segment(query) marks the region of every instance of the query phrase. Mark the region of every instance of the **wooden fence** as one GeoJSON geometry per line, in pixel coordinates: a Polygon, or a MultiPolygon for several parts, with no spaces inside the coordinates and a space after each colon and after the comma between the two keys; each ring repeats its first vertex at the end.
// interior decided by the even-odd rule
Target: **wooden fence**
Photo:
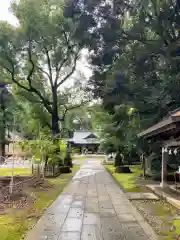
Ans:
{"type": "Polygon", "coordinates": [[[25,189],[29,186],[34,184],[37,183],[43,182],[43,179],[38,179],[35,177],[31,177],[33,178],[30,178],[26,180],[19,182],[13,184],[12,189],[12,193],[10,193],[10,185],[3,187],[0,189],[0,200],[9,200],[14,196],[21,194],[23,191],[23,189],[25,189]]]}

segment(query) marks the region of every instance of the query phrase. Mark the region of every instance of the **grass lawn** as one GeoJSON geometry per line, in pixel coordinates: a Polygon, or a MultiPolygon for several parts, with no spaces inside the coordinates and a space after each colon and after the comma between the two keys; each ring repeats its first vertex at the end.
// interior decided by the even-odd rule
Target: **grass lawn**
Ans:
{"type": "Polygon", "coordinates": [[[135,179],[140,175],[141,171],[141,167],[140,165],[136,165],[130,166],[132,173],[115,173],[115,167],[112,165],[105,165],[105,167],[108,171],[114,178],[124,189],[125,191],[130,192],[139,192],[144,191],[141,188],[136,186],[135,179]]]}
{"type": "Polygon", "coordinates": [[[39,187],[35,188],[26,189],[29,195],[35,199],[35,201],[31,204],[22,210],[14,209],[13,208],[8,211],[5,215],[0,215],[0,240],[18,240],[23,239],[28,229],[30,229],[37,221],[42,215],[44,211],[57,197],[63,190],[64,188],[67,184],[72,178],[78,170],[79,170],[80,166],[74,166],[71,174],[63,174],[56,178],[51,179],[47,179],[46,182],[52,185],[49,188],[43,189],[39,187]]]}
{"type": "MultiPolygon", "coordinates": [[[[30,168],[15,168],[14,171],[14,175],[17,176],[17,175],[22,176],[30,176],[32,172],[32,169],[30,168]]],[[[11,176],[12,174],[12,169],[10,168],[0,168],[0,176],[11,176]]]]}
{"type": "Polygon", "coordinates": [[[165,239],[169,240],[176,239],[180,239],[180,219],[179,219],[176,219],[177,215],[179,217],[177,214],[177,209],[176,209],[172,206],[166,202],[165,203],[160,205],[157,209],[157,213],[161,218],[163,222],[167,224],[167,227],[169,224],[169,229],[173,229],[168,231],[167,232],[167,237],[165,233],[165,239]]]}

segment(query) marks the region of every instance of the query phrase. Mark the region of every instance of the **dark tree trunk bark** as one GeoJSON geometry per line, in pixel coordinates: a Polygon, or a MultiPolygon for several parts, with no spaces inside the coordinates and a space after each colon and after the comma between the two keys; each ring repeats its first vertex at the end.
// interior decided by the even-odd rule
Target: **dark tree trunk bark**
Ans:
{"type": "Polygon", "coordinates": [[[6,133],[5,118],[5,116],[3,116],[3,122],[2,120],[3,125],[1,130],[0,143],[0,155],[3,157],[5,157],[5,147],[6,143],[5,145],[6,139],[6,135],[5,137],[6,133]]]}
{"type": "Polygon", "coordinates": [[[59,119],[58,114],[55,110],[55,112],[53,112],[52,117],[52,133],[55,138],[60,132],[59,125],[59,119]]]}
{"type": "Polygon", "coordinates": [[[145,179],[146,175],[146,166],[145,157],[142,153],[141,157],[142,167],[141,167],[143,171],[143,176],[145,179]]]}
{"type": "Polygon", "coordinates": [[[5,113],[5,101],[4,96],[5,92],[4,88],[1,93],[0,99],[0,103],[2,115],[2,120],[1,124],[2,124],[1,128],[0,141],[0,156],[5,157],[5,142],[6,128],[5,113]]]}
{"type": "Polygon", "coordinates": [[[54,88],[53,91],[53,100],[52,117],[52,132],[54,144],[56,145],[55,153],[57,157],[58,156],[60,155],[59,136],[60,131],[59,126],[59,121],[58,106],[57,93],[57,89],[54,88]]]}
{"type": "MultiPolygon", "coordinates": [[[[5,157],[5,142],[1,142],[0,145],[0,156],[5,157]]],[[[2,159],[1,160],[2,162],[2,159]]]]}
{"type": "Polygon", "coordinates": [[[60,132],[59,126],[59,122],[58,107],[57,94],[56,89],[53,89],[53,101],[52,116],[52,133],[55,138],[56,138],[56,137],[60,132]]]}

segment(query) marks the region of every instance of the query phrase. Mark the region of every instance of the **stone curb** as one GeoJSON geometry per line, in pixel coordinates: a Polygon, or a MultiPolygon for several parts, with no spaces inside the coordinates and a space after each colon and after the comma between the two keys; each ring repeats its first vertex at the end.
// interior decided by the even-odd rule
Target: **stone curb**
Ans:
{"type": "Polygon", "coordinates": [[[130,203],[132,208],[132,212],[137,221],[140,225],[146,234],[148,236],[149,240],[158,240],[158,237],[151,226],[148,223],[145,219],[139,212],[128,198],[126,194],[125,195],[125,190],[123,188],[116,180],[109,171],[105,168],[105,169],[107,172],[113,179],[115,183],[123,192],[125,196],[125,197],[129,202],[130,203]]]}
{"type": "Polygon", "coordinates": [[[147,222],[144,218],[134,206],[131,202],[132,207],[132,211],[135,217],[142,228],[147,235],[150,240],[157,240],[157,236],[153,229],[147,222]]]}
{"type": "Polygon", "coordinates": [[[154,188],[156,187],[149,185],[145,185],[158,196],[161,198],[165,199],[167,202],[176,208],[180,210],[180,201],[177,200],[172,197],[168,194],[163,192],[164,191],[160,191],[157,189],[154,188]]]}

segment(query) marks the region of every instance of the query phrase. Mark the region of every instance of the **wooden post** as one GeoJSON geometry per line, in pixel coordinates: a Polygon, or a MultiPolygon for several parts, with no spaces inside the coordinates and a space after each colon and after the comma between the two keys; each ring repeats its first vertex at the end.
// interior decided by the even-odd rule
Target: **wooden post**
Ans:
{"type": "Polygon", "coordinates": [[[32,162],[32,174],[34,177],[34,166],[32,162]]]}
{"type": "Polygon", "coordinates": [[[14,154],[15,150],[15,117],[14,115],[13,124],[13,130],[12,135],[13,133],[12,139],[13,143],[12,148],[12,154],[13,158],[12,161],[13,159],[12,166],[12,171],[10,186],[9,191],[10,189],[10,194],[13,194],[14,178],[14,169],[15,165],[14,167],[15,157],[15,152],[14,154]]]}
{"type": "Polygon", "coordinates": [[[167,187],[167,165],[168,155],[168,151],[167,149],[163,147],[162,150],[162,166],[161,177],[161,181],[160,185],[162,188],[167,187]]]}
{"type": "Polygon", "coordinates": [[[146,175],[146,165],[145,156],[142,154],[140,158],[141,158],[142,163],[143,177],[144,179],[146,175]]]}

